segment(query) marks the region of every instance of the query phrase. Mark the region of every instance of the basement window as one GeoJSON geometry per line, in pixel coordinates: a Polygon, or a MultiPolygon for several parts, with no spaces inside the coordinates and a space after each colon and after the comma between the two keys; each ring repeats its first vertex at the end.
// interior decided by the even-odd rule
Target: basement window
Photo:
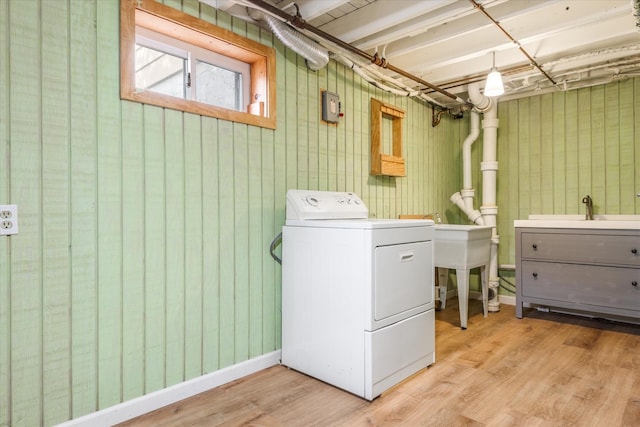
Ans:
{"type": "Polygon", "coordinates": [[[121,98],[159,106],[258,126],[275,129],[275,57],[273,49],[151,0],[123,0],[121,4],[121,98]]]}

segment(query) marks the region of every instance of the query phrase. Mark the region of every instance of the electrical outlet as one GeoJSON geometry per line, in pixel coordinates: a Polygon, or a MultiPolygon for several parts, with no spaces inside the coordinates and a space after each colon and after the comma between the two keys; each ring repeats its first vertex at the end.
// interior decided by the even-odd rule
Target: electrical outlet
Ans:
{"type": "Polygon", "coordinates": [[[17,205],[0,205],[0,235],[11,235],[18,234],[18,212],[17,205]]]}

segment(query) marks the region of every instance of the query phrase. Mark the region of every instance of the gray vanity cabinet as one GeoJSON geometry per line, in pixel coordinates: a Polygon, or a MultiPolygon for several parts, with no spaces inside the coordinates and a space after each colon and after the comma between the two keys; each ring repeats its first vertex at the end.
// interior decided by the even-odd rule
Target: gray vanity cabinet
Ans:
{"type": "Polygon", "coordinates": [[[522,318],[524,304],[528,303],[553,308],[566,309],[600,317],[620,317],[640,319],[640,230],[567,229],[557,228],[537,228],[516,227],[516,278],[517,282],[516,305],[516,317],[522,318]]]}

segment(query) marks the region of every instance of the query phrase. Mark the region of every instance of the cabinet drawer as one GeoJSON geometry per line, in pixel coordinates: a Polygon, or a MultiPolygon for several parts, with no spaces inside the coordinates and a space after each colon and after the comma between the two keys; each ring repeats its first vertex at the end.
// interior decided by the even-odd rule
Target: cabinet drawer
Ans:
{"type": "Polygon", "coordinates": [[[558,261],[579,262],[601,264],[612,264],[619,265],[640,266],[640,237],[627,235],[579,234],[525,233],[523,231],[521,241],[521,257],[523,258],[558,261]]]}
{"type": "Polygon", "coordinates": [[[522,295],[526,297],[541,298],[581,304],[585,304],[640,311],[640,269],[617,267],[607,267],[530,261],[523,261],[522,266],[522,295]]]}

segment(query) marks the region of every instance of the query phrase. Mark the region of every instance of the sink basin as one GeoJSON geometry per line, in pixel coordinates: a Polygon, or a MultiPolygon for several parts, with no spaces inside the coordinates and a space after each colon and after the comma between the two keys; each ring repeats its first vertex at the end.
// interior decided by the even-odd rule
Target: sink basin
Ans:
{"type": "MultiPolygon", "coordinates": [[[[456,269],[461,329],[467,329],[469,282],[470,268],[483,267],[482,280],[483,308],[484,316],[487,317],[487,305],[488,285],[487,276],[490,258],[492,227],[488,226],[445,224],[435,224],[434,229],[434,265],[439,268],[456,269]]],[[[444,279],[439,285],[447,288],[446,279],[447,275],[445,270],[444,279]]]]}
{"type": "Polygon", "coordinates": [[[584,215],[529,215],[528,220],[518,220],[514,221],[514,227],[561,228],[603,229],[640,229],[640,215],[606,215],[594,215],[594,220],[586,220],[584,215]]]}
{"type": "Polygon", "coordinates": [[[489,258],[490,248],[490,240],[492,232],[492,227],[488,226],[445,224],[436,224],[434,228],[434,265],[441,267],[464,269],[473,268],[487,263],[489,258]]]}

